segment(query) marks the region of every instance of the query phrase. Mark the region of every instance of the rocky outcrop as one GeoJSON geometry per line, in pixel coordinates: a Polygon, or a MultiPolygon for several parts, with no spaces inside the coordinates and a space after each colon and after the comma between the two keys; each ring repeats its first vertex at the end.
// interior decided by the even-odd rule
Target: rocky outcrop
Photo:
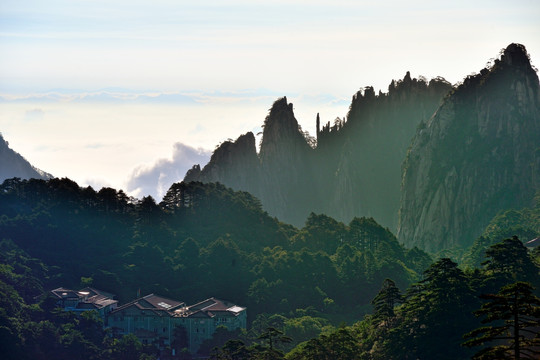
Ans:
{"type": "Polygon", "coordinates": [[[525,49],[522,45],[510,44],[491,69],[483,69],[479,74],[469,77],[447,97],[435,114],[429,120],[422,122],[413,140],[403,166],[401,201],[399,215],[398,238],[408,246],[416,246],[431,251],[467,246],[480,234],[492,218],[501,210],[528,206],[533,198],[535,190],[539,188],[538,157],[540,126],[540,101],[539,80],[531,65],[525,49]]]}
{"type": "Polygon", "coordinates": [[[280,219],[296,224],[303,224],[309,214],[313,210],[319,196],[317,179],[315,175],[316,170],[313,163],[313,150],[308,144],[301,131],[293,112],[293,103],[287,103],[287,98],[283,97],[274,103],[264,123],[263,136],[259,155],[261,167],[260,198],[265,208],[269,209],[270,213],[280,219]]]}
{"type": "Polygon", "coordinates": [[[25,159],[21,155],[10,148],[8,142],[5,140],[0,132],[0,183],[2,183],[5,179],[17,177],[23,179],[37,178],[38,179],[51,179],[53,176],[34,167],[25,159]]]}
{"type": "Polygon", "coordinates": [[[300,128],[293,111],[293,105],[288,103],[286,97],[276,100],[265,120],[260,152],[256,154],[254,137],[250,132],[234,142],[226,141],[216,149],[209,164],[202,169],[196,164],[186,175],[184,181],[220,182],[236,190],[248,191],[259,198],[267,211],[281,220],[299,226],[303,225],[310,212],[323,213],[347,222],[356,216],[372,216],[383,225],[392,229],[396,229],[401,174],[400,167],[411,139],[419,123],[430,116],[436,110],[442,98],[451,88],[450,84],[442,79],[435,79],[429,82],[411,78],[408,72],[404,79],[391,83],[388,93],[376,95],[371,86],[354,95],[347,119],[336,119],[333,125],[327,124],[322,126],[317,116],[317,142],[315,150],[300,128]]]}
{"type": "Polygon", "coordinates": [[[304,222],[316,201],[317,186],[311,161],[313,151],[307,143],[300,129],[293,112],[293,105],[288,103],[285,96],[274,103],[264,123],[263,138],[259,154],[257,154],[254,135],[250,132],[241,136],[235,142],[227,141],[221,144],[214,152],[209,163],[201,170],[199,165],[195,165],[186,175],[184,181],[220,182],[236,190],[248,191],[261,200],[266,210],[273,215],[292,223],[300,225],[304,222]]]}
{"type": "Polygon", "coordinates": [[[329,165],[338,167],[327,170],[326,174],[335,176],[326,179],[325,188],[332,190],[326,193],[329,205],[324,213],[346,221],[356,216],[366,216],[375,218],[378,222],[394,231],[397,227],[401,180],[401,165],[406,154],[407,149],[419,123],[432,115],[440,104],[442,98],[451,90],[451,85],[442,78],[437,78],[428,82],[422,79],[413,79],[408,72],[402,80],[392,82],[387,93],[380,92],[376,95],[372,87],[368,87],[354,96],[348,116],[337,132],[328,125],[319,132],[318,151],[325,157],[335,158],[329,165]]]}
{"type": "Polygon", "coordinates": [[[220,182],[236,190],[242,190],[247,191],[253,194],[259,194],[259,161],[255,144],[255,138],[253,133],[249,132],[239,137],[235,142],[227,141],[221,144],[214,152],[208,164],[201,170],[199,165],[196,165],[187,172],[184,181],[220,182]]]}

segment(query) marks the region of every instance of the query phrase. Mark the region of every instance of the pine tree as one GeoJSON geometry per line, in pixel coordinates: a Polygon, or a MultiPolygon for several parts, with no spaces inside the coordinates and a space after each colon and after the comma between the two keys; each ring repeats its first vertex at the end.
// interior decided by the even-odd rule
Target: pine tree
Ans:
{"type": "Polygon", "coordinates": [[[473,324],[475,319],[472,312],[477,306],[466,276],[450,258],[443,258],[434,263],[424,273],[424,280],[417,284],[410,287],[407,293],[407,298],[399,312],[401,320],[397,327],[397,338],[389,346],[395,354],[400,353],[405,358],[436,359],[461,359],[468,358],[468,351],[460,346],[462,341],[461,334],[476,328],[473,324]]]}
{"type": "Polygon", "coordinates": [[[481,295],[481,299],[489,300],[474,314],[485,317],[482,323],[494,323],[493,325],[481,327],[465,335],[466,338],[472,338],[463,344],[469,347],[482,345],[489,343],[496,343],[479,351],[473,358],[479,360],[496,359],[536,359],[540,357],[540,335],[537,330],[540,326],[540,299],[533,294],[533,287],[527,282],[517,282],[510,285],[505,286],[496,294],[481,295]]]}
{"type": "Polygon", "coordinates": [[[488,286],[492,287],[491,291],[495,291],[504,285],[520,281],[525,281],[534,284],[538,283],[539,279],[538,272],[538,268],[534,263],[529,255],[527,248],[523,244],[515,235],[511,238],[505,239],[499,243],[491,246],[486,252],[487,260],[482,263],[486,272],[488,279],[488,286]]]}
{"type": "Polygon", "coordinates": [[[374,314],[375,319],[380,320],[385,320],[391,318],[395,316],[394,307],[398,304],[402,302],[402,296],[394,281],[388,278],[384,280],[384,281],[381,289],[374,299],[371,301],[375,311],[374,314]]]}

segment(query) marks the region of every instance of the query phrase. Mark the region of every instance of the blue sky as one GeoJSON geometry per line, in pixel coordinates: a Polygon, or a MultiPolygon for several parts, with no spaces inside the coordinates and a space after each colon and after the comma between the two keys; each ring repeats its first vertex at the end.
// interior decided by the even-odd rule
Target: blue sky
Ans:
{"type": "Polygon", "coordinates": [[[526,45],[534,65],[540,64],[540,2],[531,0],[499,1],[257,1],[59,1],[21,1],[3,0],[0,5],[0,130],[13,147],[37,166],[58,176],[68,176],[80,182],[126,187],[134,168],[153,167],[163,158],[174,159],[175,143],[212,150],[215,144],[259,127],[274,99],[285,94],[294,104],[297,116],[304,128],[312,131],[316,113],[321,112],[324,121],[344,116],[351,96],[359,89],[369,85],[384,91],[392,79],[402,78],[407,70],[414,76],[442,76],[454,83],[479,70],[504,47],[513,41],[526,45]],[[141,144],[139,151],[124,144],[131,139],[141,144]],[[110,166],[105,166],[104,158],[110,159],[110,166]]]}

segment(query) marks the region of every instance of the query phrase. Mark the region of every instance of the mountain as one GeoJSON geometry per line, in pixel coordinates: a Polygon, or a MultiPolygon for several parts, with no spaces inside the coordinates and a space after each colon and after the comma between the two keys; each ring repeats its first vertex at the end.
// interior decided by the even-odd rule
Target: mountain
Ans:
{"type": "Polygon", "coordinates": [[[214,151],[208,164],[201,170],[200,166],[196,165],[186,173],[184,181],[189,182],[193,181],[220,182],[224,184],[232,184],[235,189],[242,189],[253,194],[259,194],[259,187],[257,182],[259,179],[259,162],[253,133],[249,132],[241,136],[234,142],[230,141],[225,141],[214,151]]]}
{"type": "Polygon", "coordinates": [[[482,69],[479,74],[468,76],[463,83],[448,95],[433,117],[421,123],[412,142],[403,166],[401,205],[399,215],[398,238],[408,246],[416,246],[431,251],[471,245],[498,212],[512,208],[518,209],[532,205],[535,190],[540,189],[540,101],[539,80],[524,46],[511,43],[491,68],[482,69]]]}
{"type": "Polygon", "coordinates": [[[20,154],[9,148],[9,144],[3,137],[0,132],[0,184],[6,179],[16,177],[24,179],[36,178],[39,179],[49,179],[53,177],[52,175],[38,169],[33,166],[25,159],[20,154]]]}
{"type": "Polygon", "coordinates": [[[451,89],[451,85],[442,78],[437,78],[428,82],[423,79],[413,79],[408,72],[403,80],[391,82],[388,93],[375,94],[373,87],[366,87],[354,96],[346,119],[338,119],[321,126],[321,120],[317,114],[317,140],[302,131],[294,115],[293,107],[284,96],[274,103],[265,121],[260,150],[257,155],[254,136],[251,132],[241,136],[234,142],[228,141],[220,145],[207,165],[202,169],[196,164],[186,175],[184,181],[220,182],[236,190],[248,191],[260,199],[266,211],[284,221],[300,226],[312,212],[324,213],[342,221],[349,221],[356,216],[372,216],[383,225],[395,229],[397,225],[397,214],[399,206],[401,173],[400,167],[411,139],[419,123],[433,114],[445,94],[451,89]]]}
{"type": "Polygon", "coordinates": [[[293,105],[287,102],[287,97],[276,100],[263,124],[264,130],[259,154],[257,154],[254,135],[250,132],[241,136],[234,142],[227,141],[220,145],[213,154],[210,161],[201,171],[197,164],[187,173],[184,181],[220,182],[234,189],[247,191],[261,199],[265,209],[274,216],[294,224],[303,224],[310,212],[314,210],[318,199],[318,186],[313,160],[315,155],[313,150],[308,144],[293,113],[293,105]]]}
{"type": "Polygon", "coordinates": [[[321,174],[322,190],[325,196],[320,200],[324,204],[329,203],[321,210],[338,219],[349,219],[357,215],[374,217],[380,223],[394,230],[397,226],[401,179],[401,164],[406,155],[407,149],[419,123],[429,118],[439,106],[442,99],[451,89],[451,85],[442,78],[435,78],[428,82],[424,79],[413,79],[408,72],[402,80],[391,82],[387,93],[376,93],[372,87],[367,87],[354,96],[346,119],[334,121],[333,125],[328,123],[317,131],[317,143],[318,163],[326,167],[321,174]]]}

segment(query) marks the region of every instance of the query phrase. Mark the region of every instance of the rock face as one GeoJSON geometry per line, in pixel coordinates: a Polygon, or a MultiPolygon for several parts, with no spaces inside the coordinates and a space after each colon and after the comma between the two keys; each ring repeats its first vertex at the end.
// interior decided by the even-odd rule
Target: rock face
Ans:
{"type": "Polygon", "coordinates": [[[19,154],[10,148],[8,142],[5,140],[0,132],[0,183],[7,179],[17,177],[23,179],[37,178],[40,179],[51,179],[53,176],[34,167],[25,159],[19,154]]]}
{"type": "Polygon", "coordinates": [[[184,181],[220,182],[236,190],[248,191],[262,201],[266,210],[281,219],[288,219],[291,223],[301,224],[307,217],[311,208],[316,199],[314,195],[317,187],[313,181],[311,158],[313,151],[307,143],[299,128],[298,122],[294,116],[292,104],[287,103],[285,96],[274,103],[264,123],[263,138],[259,154],[257,154],[254,135],[250,132],[241,136],[234,142],[227,141],[221,144],[214,152],[209,163],[201,170],[197,164],[186,174],[184,181]]]}
{"type": "Polygon", "coordinates": [[[266,211],[284,221],[299,226],[303,225],[310,212],[323,213],[346,222],[357,216],[371,216],[386,227],[396,230],[401,176],[400,167],[411,139],[420,120],[429,118],[440,104],[442,98],[452,87],[442,79],[435,79],[429,82],[412,78],[408,72],[404,79],[391,84],[387,94],[380,93],[376,95],[370,86],[354,96],[347,119],[335,119],[333,126],[329,122],[321,127],[317,116],[317,145],[302,132],[294,115],[292,105],[284,98],[278,99],[273,105],[265,121],[260,151],[257,156],[253,133],[244,134],[235,142],[224,142],[214,153],[209,163],[201,170],[197,164],[186,175],[184,181],[220,182],[236,190],[248,191],[260,199],[266,211]]]}
{"type": "Polygon", "coordinates": [[[499,211],[511,208],[520,208],[530,205],[536,189],[540,188],[539,144],[540,136],[540,101],[539,80],[531,65],[525,49],[522,45],[510,44],[491,69],[483,69],[478,75],[470,76],[448,96],[433,117],[421,124],[413,140],[403,166],[401,205],[399,213],[398,239],[408,246],[416,246],[431,251],[470,245],[499,211]]]}
{"type": "Polygon", "coordinates": [[[419,123],[429,118],[435,111],[443,98],[451,89],[451,85],[442,78],[433,79],[429,83],[423,80],[412,79],[408,72],[403,79],[390,84],[388,93],[375,94],[373,88],[368,87],[354,96],[347,119],[332,126],[328,124],[318,131],[318,158],[325,159],[328,168],[321,174],[323,187],[326,191],[322,203],[328,203],[323,212],[339,219],[348,220],[355,216],[372,216],[381,224],[395,231],[397,227],[401,178],[401,165],[406,154],[407,149],[419,123]]]}
{"type": "Polygon", "coordinates": [[[255,144],[255,138],[252,132],[248,133],[239,137],[235,142],[227,141],[223,143],[216,149],[207,165],[201,170],[199,165],[195,165],[186,175],[184,181],[220,182],[234,189],[247,191],[253,194],[259,193],[259,161],[255,144]]]}
{"type": "Polygon", "coordinates": [[[259,156],[260,160],[261,178],[260,183],[261,187],[260,198],[264,206],[272,215],[295,224],[301,224],[306,220],[309,212],[315,210],[315,205],[319,197],[317,179],[315,175],[316,171],[313,160],[313,149],[309,146],[300,130],[299,125],[293,113],[293,105],[288,103],[285,97],[276,101],[271,109],[269,115],[265,118],[263,136],[259,156]]]}

